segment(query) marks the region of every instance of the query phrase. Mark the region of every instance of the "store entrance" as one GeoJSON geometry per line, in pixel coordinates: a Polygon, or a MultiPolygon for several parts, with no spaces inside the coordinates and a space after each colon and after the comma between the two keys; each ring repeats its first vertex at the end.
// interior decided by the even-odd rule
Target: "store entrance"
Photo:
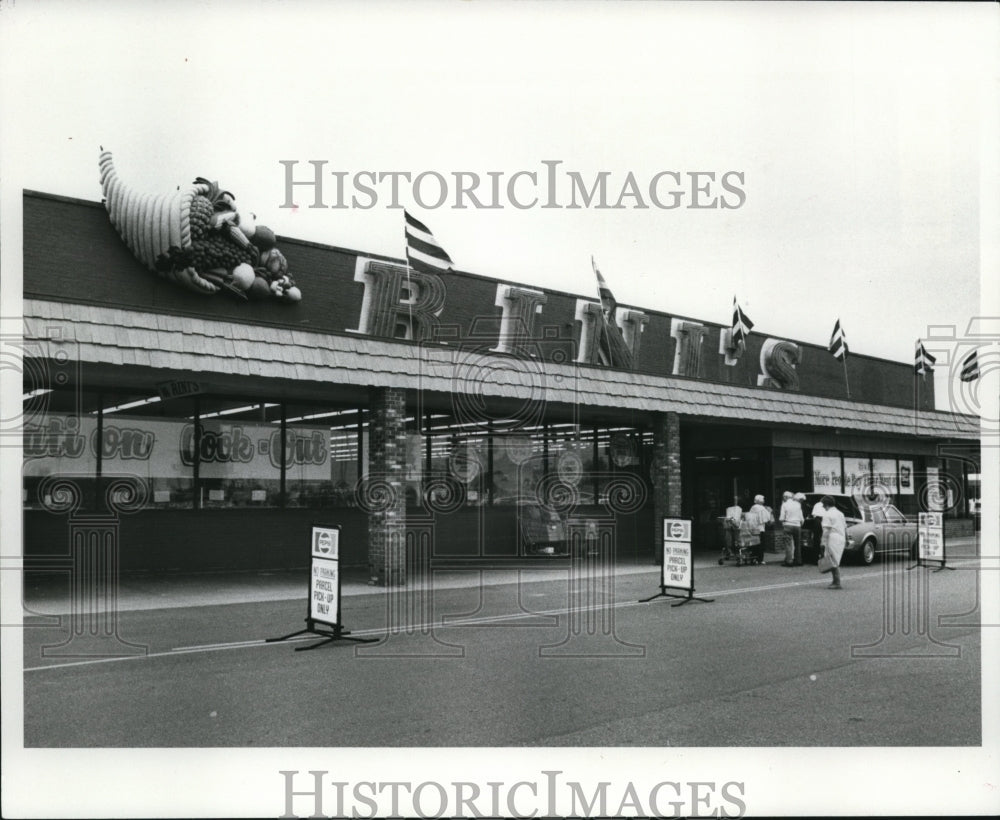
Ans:
{"type": "Polygon", "coordinates": [[[722,550],[721,519],[735,497],[745,512],[752,505],[754,496],[765,492],[768,480],[766,465],[762,452],[756,449],[743,449],[722,452],[718,451],[694,454],[692,467],[693,503],[693,535],[695,547],[699,549],[722,550]]]}

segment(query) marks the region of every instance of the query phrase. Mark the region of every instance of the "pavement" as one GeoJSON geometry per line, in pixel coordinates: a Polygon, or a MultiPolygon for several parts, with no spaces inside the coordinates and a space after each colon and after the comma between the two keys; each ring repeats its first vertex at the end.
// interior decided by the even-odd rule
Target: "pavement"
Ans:
{"type": "MultiPolygon", "coordinates": [[[[124,573],[120,576],[114,604],[119,612],[307,599],[308,568],[263,571],[157,572],[124,573]]],[[[570,566],[569,559],[543,559],[545,563],[534,566],[439,569],[431,569],[433,586],[436,590],[566,581],[570,566]]],[[[69,574],[43,576],[28,572],[24,588],[24,615],[55,616],[69,614],[72,606],[69,574]]],[[[726,570],[759,575],[781,565],[783,553],[765,552],[765,566],[736,567],[731,560],[719,566],[717,551],[694,550],[693,562],[696,592],[714,576],[726,570]]],[[[341,579],[341,597],[384,595],[387,588],[369,584],[366,572],[360,568],[344,568],[341,579]]],[[[621,560],[615,566],[616,577],[648,575],[650,589],[659,587],[659,565],[635,560],[621,560]]],[[[948,560],[976,559],[980,554],[979,537],[950,539],[947,548],[948,560]]],[[[807,565],[795,571],[796,579],[814,568],[807,565]]],[[[104,611],[95,601],[87,604],[89,612],[104,611]]],[[[410,578],[412,584],[426,579],[410,578]]]]}

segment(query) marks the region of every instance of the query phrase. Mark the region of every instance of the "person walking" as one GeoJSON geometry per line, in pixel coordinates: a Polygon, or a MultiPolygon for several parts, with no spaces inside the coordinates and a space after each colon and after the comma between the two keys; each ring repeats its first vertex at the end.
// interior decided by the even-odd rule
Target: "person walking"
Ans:
{"type": "Polygon", "coordinates": [[[801,566],[801,528],[804,520],[801,504],[795,500],[792,492],[786,491],[783,495],[783,501],[779,513],[779,520],[782,524],[784,531],[789,537],[785,546],[785,559],[782,565],[786,567],[801,566]]]}
{"type": "Polygon", "coordinates": [[[822,522],[823,534],[822,539],[823,553],[832,563],[831,575],[833,579],[828,589],[841,589],[840,563],[846,542],[846,521],[842,512],[837,508],[833,499],[829,496],[825,496],[820,500],[825,510],[822,522]]]}

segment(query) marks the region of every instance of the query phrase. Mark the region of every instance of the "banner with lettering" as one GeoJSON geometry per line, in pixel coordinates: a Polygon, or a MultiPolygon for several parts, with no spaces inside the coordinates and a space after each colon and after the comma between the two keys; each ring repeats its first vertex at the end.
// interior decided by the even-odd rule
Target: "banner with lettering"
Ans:
{"type": "Polygon", "coordinates": [[[872,478],[870,461],[868,457],[844,457],[844,492],[849,494],[854,493],[862,493],[870,489],[872,478]]]}
{"type": "Polygon", "coordinates": [[[840,456],[814,456],[812,460],[813,464],[813,493],[840,493],[842,489],[842,468],[840,456]]]}
{"type": "Polygon", "coordinates": [[[897,461],[894,459],[873,459],[873,471],[872,475],[874,484],[878,487],[883,488],[885,492],[895,495],[899,492],[897,476],[897,461]]]}
{"type": "MultiPolygon", "coordinates": [[[[24,475],[30,477],[60,474],[96,473],[97,455],[100,451],[103,473],[130,473],[151,478],[192,478],[195,458],[195,424],[193,420],[167,420],[106,415],[99,437],[96,416],[87,415],[82,417],[48,414],[38,422],[24,424],[24,475]]],[[[283,461],[289,480],[331,480],[329,432],[326,428],[287,427],[283,450],[280,425],[204,419],[197,451],[200,476],[207,479],[278,479],[283,461]]]]}

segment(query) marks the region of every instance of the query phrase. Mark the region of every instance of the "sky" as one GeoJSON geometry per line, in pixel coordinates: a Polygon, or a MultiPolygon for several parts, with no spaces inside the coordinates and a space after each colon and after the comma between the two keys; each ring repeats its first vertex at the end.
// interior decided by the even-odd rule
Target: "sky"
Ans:
{"type": "MultiPolygon", "coordinates": [[[[589,182],[605,171],[613,205],[631,173],[641,193],[660,172],[738,174],[740,198],[715,186],[710,193],[740,207],[692,209],[690,186],[680,208],[541,208],[453,208],[455,194],[436,208],[431,175],[421,207],[404,184],[399,201],[428,225],[462,271],[595,297],[592,254],[620,303],[727,324],[735,295],[759,333],[825,346],[839,317],[852,351],[911,364],[917,337],[953,336],[927,346],[938,355],[938,408],[976,411],[982,394],[957,392],[945,362],[968,336],[970,320],[998,314],[997,192],[998,92],[996,4],[655,3],[319,2],[39,2],[0,0],[0,256],[4,318],[17,318],[21,301],[20,200],[23,188],[99,202],[99,146],[113,150],[119,174],[135,188],[164,193],[201,176],[218,181],[278,234],[398,258],[403,254],[403,217],[381,185],[373,207],[317,208],[285,208],[285,160],[305,175],[313,160],[350,181],[357,172],[470,173],[507,182],[521,170],[545,176],[545,162],[558,163],[560,202],[568,203],[567,170],[589,182]]],[[[530,200],[530,178],[520,176],[514,194],[530,200]]],[[[977,387],[996,392],[996,368],[977,387]]],[[[166,768],[140,770],[151,779],[166,768]]]]}
{"type": "Polygon", "coordinates": [[[369,196],[353,185],[357,173],[428,172],[415,192],[402,178],[397,202],[425,221],[462,271],[593,296],[592,254],[620,303],[726,324],[735,295],[761,334],[825,345],[839,317],[852,351],[910,364],[916,339],[943,325],[964,339],[971,318],[981,315],[981,186],[997,96],[986,7],[705,3],[257,3],[179,2],[167,9],[146,4],[4,3],[4,186],[10,196],[23,188],[99,201],[98,146],[112,149],[121,177],[142,191],[168,191],[201,175],[218,181],[278,234],[397,257],[403,253],[402,215],[386,180],[369,196]],[[569,171],[589,186],[606,171],[609,207],[545,208],[546,161],[557,170],[557,204],[571,204],[569,171]],[[295,188],[296,209],[285,208],[287,167],[296,181],[312,179],[313,162],[323,162],[323,204],[337,204],[334,171],[345,179],[345,208],[316,208],[309,189],[295,188]],[[456,172],[477,174],[480,201],[490,204],[490,171],[500,180],[499,208],[457,208],[456,172]],[[514,199],[536,207],[515,208],[505,186],[518,171],[537,173],[538,187],[523,175],[515,180],[514,199]],[[648,194],[653,178],[660,203],[671,204],[670,190],[683,190],[679,208],[657,208],[648,194]],[[632,177],[640,197],[619,195],[632,177]],[[448,183],[447,197],[440,200],[436,173],[448,183]],[[742,197],[720,188],[724,174],[742,197]]]}

